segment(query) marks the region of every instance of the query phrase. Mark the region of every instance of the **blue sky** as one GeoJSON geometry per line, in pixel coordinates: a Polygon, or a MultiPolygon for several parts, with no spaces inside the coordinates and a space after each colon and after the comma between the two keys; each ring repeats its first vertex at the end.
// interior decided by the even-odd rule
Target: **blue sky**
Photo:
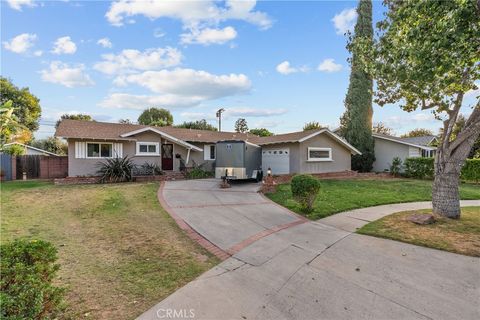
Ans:
{"type": "MultiPolygon", "coordinates": [[[[96,120],[117,122],[121,117],[135,121],[143,109],[152,106],[164,107],[173,112],[175,123],[203,118],[216,125],[215,112],[220,106],[227,110],[223,122],[223,130],[233,130],[235,119],[245,117],[250,128],[265,127],[276,133],[300,130],[305,122],[314,120],[335,128],[344,109],[343,102],[348,85],[349,69],[347,61],[346,39],[343,32],[354,25],[356,1],[322,1],[290,2],[282,1],[248,2],[200,1],[192,2],[112,1],[59,1],[1,0],[1,74],[12,79],[17,86],[27,86],[41,100],[42,112],[41,128],[36,134],[37,139],[54,133],[53,124],[62,113],[90,113],[96,120]]],[[[438,130],[440,123],[428,112],[407,113],[394,106],[379,107],[374,106],[374,122],[382,121],[400,134],[417,127],[423,127],[438,130]]],[[[381,2],[374,2],[374,21],[381,19],[384,9],[381,2]]],[[[473,101],[474,97],[470,95],[465,102],[473,101]]]]}

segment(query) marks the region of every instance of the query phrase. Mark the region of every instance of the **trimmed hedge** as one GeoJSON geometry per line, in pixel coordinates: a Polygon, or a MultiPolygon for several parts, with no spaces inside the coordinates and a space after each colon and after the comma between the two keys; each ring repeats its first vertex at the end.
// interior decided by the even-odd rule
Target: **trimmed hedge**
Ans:
{"type": "Polygon", "coordinates": [[[1,308],[0,319],[53,319],[60,315],[64,307],[63,297],[64,289],[53,286],[53,281],[60,266],[55,263],[57,259],[57,250],[53,245],[46,241],[34,240],[15,240],[0,246],[0,254],[1,258],[0,263],[1,276],[0,285],[0,302],[1,308]]]}
{"type": "Polygon", "coordinates": [[[471,181],[475,181],[477,184],[480,180],[480,159],[467,159],[466,163],[465,164],[462,168],[461,174],[461,178],[462,180],[471,181]]]}
{"type": "Polygon", "coordinates": [[[320,184],[319,180],[315,178],[311,175],[303,174],[305,175],[297,175],[292,178],[291,185],[291,189],[293,197],[300,205],[303,212],[308,213],[313,210],[313,205],[320,189],[320,184]]]}
{"type": "MultiPolygon", "coordinates": [[[[405,173],[407,177],[415,178],[420,179],[433,179],[434,175],[434,158],[407,158],[405,161],[405,173]]],[[[475,181],[477,184],[480,180],[480,159],[467,159],[462,169],[460,178],[465,181],[475,181]]]]}
{"type": "Polygon", "coordinates": [[[406,176],[419,179],[432,179],[434,175],[434,158],[426,158],[420,157],[418,158],[407,158],[404,163],[406,176]]]}

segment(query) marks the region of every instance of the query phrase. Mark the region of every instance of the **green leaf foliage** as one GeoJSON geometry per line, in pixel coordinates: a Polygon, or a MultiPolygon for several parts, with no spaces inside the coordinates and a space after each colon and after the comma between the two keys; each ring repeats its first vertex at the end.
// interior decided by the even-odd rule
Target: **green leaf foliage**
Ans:
{"type": "Polygon", "coordinates": [[[249,130],[246,119],[242,118],[239,118],[235,123],[235,131],[241,133],[245,133],[249,131],[249,130]]]}
{"type": "Polygon", "coordinates": [[[461,174],[461,179],[465,181],[474,181],[475,183],[479,183],[480,181],[480,159],[467,159],[464,166],[462,167],[461,174]]]}
{"type": "Polygon", "coordinates": [[[310,175],[297,175],[292,178],[291,185],[291,189],[293,197],[300,205],[301,209],[304,213],[308,213],[313,210],[313,206],[317,197],[318,193],[320,189],[320,184],[319,180],[310,175]]]}
{"type": "Polygon", "coordinates": [[[173,117],[169,110],[162,108],[156,108],[152,107],[152,108],[147,109],[142,112],[138,119],[138,123],[143,125],[164,126],[169,126],[173,124],[173,117]]]}
{"type": "Polygon", "coordinates": [[[60,118],[56,123],[55,127],[58,128],[58,127],[62,120],[67,120],[65,119],[73,120],[92,121],[94,121],[92,117],[90,115],[86,114],[62,114],[60,118]]]}
{"type": "Polygon", "coordinates": [[[405,173],[407,177],[422,179],[428,178],[429,179],[433,178],[434,172],[434,158],[416,157],[418,158],[407,158],[405,161],[405,173]]]}
{"type": "Polygon", "coordinates": [[[1,319],[56,319],[61,313],[64,307],[63,297],[64,293],[64,289],[53,286],[53,281],[60,266],[55,263],[57,259],[57,250],[53,245],[45,241],[17,239],[17,240],[0,245],[0,252],[1,258],[0,262],[1,278],[0,282],[1,292],[0,290],[1,319]]]}
{"type": "Polygon", "coordinates": [[[199,130],[218,131],[217,128],[208,123],[206,123],[208,122],[204,119],[201,120],[185,122],[179,125],[177,125],[174,127],[180,128],[195,129],[199,130]]]}
{"type": "Polygon", "coordinates": [[[303,131],[314,130],[324,128],[319,122],[315,121],[311,121],[304,124],[303,131]]]}
{"type": "Polygon", "coordinates": [[[29,88],[19,88],[12,83],[9,79],[0,76],[0,103],[2,105],[8,101],[12,101],[13,108],[15,109],[14,113],[19,123],[20,123],[31,131],[36,131],[39,127],[39,121],[41,114],[40,100],[34,94],[30,93],[29,88]]]}
{"type": "Polygon", "coordinates": [[[275,135],[267,129],[265,128],[259,128],[257,129],[250,129],[249,133],[262,137],[274,136],[272,135],[275,135]]]}
{"type": "Polygon", "coordinates": [[[98,165],[99,169],[98,169],[97,173],[100,177],[100,182],[123,182],[132,180],[132,173],[134,166],[132,159],[127,156],[120,158],[121,157],[108,159],[104,162],[100,162],[98,165]]]}
{"type": "Polygon", "coordinates": [[[365,43],[372,43],[373,32],[372,21],[372,5],[371,0],[360,0],[357,10],[358,17],[353,36],[351,36],[347,48],[352,52],[352,56],[350,60],[351,66],[350,82],[345,100],[345,106],[346,110],[341,119],[341,133],[348,142],[361,151],[362,155],[356,155],[352,156],[352,169],[362,172],[367,172],[371,170],[375,161],[374,150],[374,140],[372,136],[372,122],[373,110],[372,106],[373,84],[373,79],[364,66],[364,58],[360,57],[364,52],[353,50],[358,42],[365,43]]]}

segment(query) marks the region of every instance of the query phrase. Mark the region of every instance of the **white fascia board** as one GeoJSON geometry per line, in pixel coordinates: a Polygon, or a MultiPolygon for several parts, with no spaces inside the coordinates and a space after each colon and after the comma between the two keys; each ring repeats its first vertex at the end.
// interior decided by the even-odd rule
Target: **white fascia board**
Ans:
{"type": "Polygon", "coordinates": [[[327,133],[328,134],[336,140],[352,151],[352,153],[360,155],[362,154],[361,152],[346,141],[336,134],[325,128],[301,139],[297,142],[303,142],[316,136],[323,133],[327,133]]]}
{"type": "Polygon", "coordinates": [[[147,131],[152,131],[166,138],[167,139],[172,141],[180,145],[182,145],[188,149],[192,149],[199,152],[203,151],[203,150],[195,146],[177,138],[163,132],[154,128],[148,127],[144,128],[122,134],[121,137],[126,137],[137,134],[147,131]]]}

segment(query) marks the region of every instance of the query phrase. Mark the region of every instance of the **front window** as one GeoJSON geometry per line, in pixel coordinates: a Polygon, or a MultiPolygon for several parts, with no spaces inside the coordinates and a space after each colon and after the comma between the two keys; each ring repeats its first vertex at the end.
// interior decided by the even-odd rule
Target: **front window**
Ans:
{"type": "MultiPolygon", "coordinates": [[[[204,160],[215,160],[216,158],[216,146],[214,145],[205,145],[204,148],[204,160]]],[[[228,146],[227,144],[227,148],[228,150],[228,146]]]]}
{"type": "Polygon", "coordinates": [[[332,152],[331,148],[315,148],[311,147],[309,148],[308,149],[308,161],[332,161],[332,152]]]}
{"type": "Polygon", "coordinates": [[[137,155],[159,155],[159,143],[153,142],[137,142],[137,155]]]}
{"type": "Polygon", "coordinates": [[[211,145],[210,148],[210,158],[211,160],[215,160],[215,145],[211,145]]]}
{"type": "Polygon", "coordinates": [[[87,143],[87,157],[90,158],[110,158],[112,157],[113,145],[110,143],[87,143]]]}

